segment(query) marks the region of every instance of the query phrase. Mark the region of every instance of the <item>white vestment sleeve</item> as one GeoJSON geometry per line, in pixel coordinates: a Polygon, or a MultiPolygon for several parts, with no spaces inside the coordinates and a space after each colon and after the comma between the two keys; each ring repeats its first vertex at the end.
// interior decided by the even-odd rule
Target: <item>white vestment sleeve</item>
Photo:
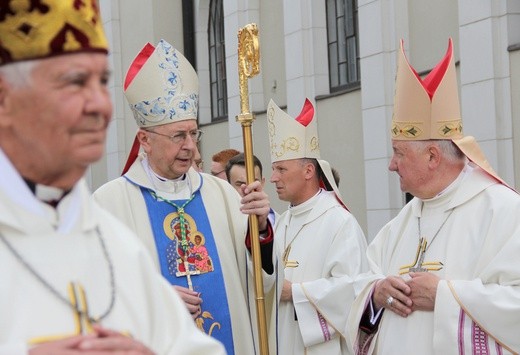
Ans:
{"type": "Polygon", "coordinates": [[[326,258],[331,276],[292,285],[293,300],[303,341],[306,346],[330,340],[339,335],[345,336],[344,332],[350,307],[356,295],[362,288],[357,282],[357,276],[367,269],[364,255],[366,244],[364,237],[357,223],[350,217],[338,232],[338,237],[334,239],[326,258]]]}
{"type": "Polygon", "coordinates": [[[5,344],[0,344],[0,355],[26,355],[28,352],[26,345],[22,343],[3,343],[5,344]]]}
{"type": "Polygon", "coordinates": [[[302,288],[301,284],[292,284],[292,288],[293,302],[298,319],[298,323],[305,347],[307,347],[329,340],[335,337],[336,335],[334,328],[330,327],[327,321],[323,317],[309,301],[305,295],[304,291],[302,288]]]}

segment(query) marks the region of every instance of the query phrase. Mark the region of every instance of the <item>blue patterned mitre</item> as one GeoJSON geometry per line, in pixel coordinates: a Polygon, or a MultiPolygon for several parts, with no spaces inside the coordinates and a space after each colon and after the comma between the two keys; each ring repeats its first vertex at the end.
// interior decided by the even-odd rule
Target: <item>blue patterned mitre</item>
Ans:
{"type": "Polygon", "coordinates": [[[166,124],[174,122],[197,118],[198,102],[198,78],[196,72],[184,56],[167,42],[162,39],[155,48],[149,44],[143,48],[129,68],[125,82],[125,93],[137,123],[139,127],[148,127],[166,124]]]}

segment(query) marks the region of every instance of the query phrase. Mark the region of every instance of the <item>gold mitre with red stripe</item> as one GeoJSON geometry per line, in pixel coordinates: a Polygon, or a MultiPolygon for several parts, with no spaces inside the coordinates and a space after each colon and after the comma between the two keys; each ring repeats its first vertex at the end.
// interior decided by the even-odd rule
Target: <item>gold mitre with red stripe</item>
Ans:
{"type": "Polygon", "coordinates": [[[170,44],[164,40],[160,40],[156,47],[147,43],[136,57],[127,72],[124,85],[124,93],[129,103],[138,127],[150,127],[191,119],[197,119],[199,86],[197,73],[186,58],[170,44]]]}
{"type": "Polygon", "coordinates": [[[452,40],[450,39],[446,55],[423,80],[408,62],[404,52],[403,41],[401,41],[398,57],[398,62],[391,132],[393,140],[419,140],[442,139],[454,139],[462,137],[462,121],[460,113],[460,109],[452,40]]]}
{"type": "Polygon", "coordinates": [[[108,53],[108,43],[104,33],[98,5],[96,0],[0,0],[0,65],[25,60],[35,59],[70,53],[95,51],[108,53]]]}
{"type": "Polygon", "coordinates": [[[320,154],[316,120],[314,120],[314,107],[307,98],[301,112],[295,119],[282,110],[271,99],[268,105],[267,112],[268,133],[270,142],[271,162],[273,163],[278,161],[305,158],[311,158],[320,159],[320,154]]]}
{"type": "Polygon", "coordinates": [[[469,160],[479,166],[488,174],[502,184],[512,189],[494,170],[485,156],[474,137],[462,135],[462,122],[460,111],[456,73],[453,52],[453,45],[450,37],[446,55],[425,78],[421,79],[417,73],[408,62],[404,53],[402,40],[398,57],[398,63],[391,133],[393,140],[451,140],[469,160]]]}

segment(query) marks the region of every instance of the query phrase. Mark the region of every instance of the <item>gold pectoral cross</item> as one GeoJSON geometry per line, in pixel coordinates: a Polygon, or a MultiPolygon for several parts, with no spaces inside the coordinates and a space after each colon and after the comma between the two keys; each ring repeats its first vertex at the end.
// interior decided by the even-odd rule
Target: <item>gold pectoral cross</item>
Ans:
{"type": "Polygon", "coordinates": [[[424,262],[424,259],[427,248],[427,242],[425,238],[421,236],[415,258],[412,264],[402,266],[399,271],[399,275],[405,274],[411,272],[420,272],[437,271],[442,270],[443,266],[442,262],[424,262]]]}
{"type": "Polygon", "coordinates": [[[289,243],[289,245],[285,250],[283,254],[283,259],[284,267],[287,268],[296,268],[299,266],[299,262],[295,260],[288,260],[288,257],[291,249],[291,245],[289,243]]]}
{"type": "Polygon", "coordinates": [[[55,335],[36,337],[29,340],[29,345],[34,345],[62,339],[77,335],[93,333],[92,323],[88,316],[88,307],[86,299],[86,295],[84,289],[81,285],[70,282],[68,285],[68,294],[71,305],[74,306],[73,314],[75,329],[73,333],[55,335]],[[78,304],[78,297],[79,299],[79,307],[78,304]]]}

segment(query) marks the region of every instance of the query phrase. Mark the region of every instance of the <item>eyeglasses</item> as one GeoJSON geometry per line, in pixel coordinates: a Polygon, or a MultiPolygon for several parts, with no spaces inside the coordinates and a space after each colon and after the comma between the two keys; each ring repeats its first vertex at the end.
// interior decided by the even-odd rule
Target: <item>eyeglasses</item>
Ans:
{"type": "Polygon", "coordinates": [[[189,135],[194,142],[197,143],[200,141],[203,132],[201,130],[183,131],[178,132],[172,136],[164,134],[151,130],[144,130],[147,132],[166,137],[170,140],[175,144],[180,144],[185,142],[188,136],[189,135]]]}
{"type": "Polygon", "coordinates": [[[226,169],[222,170],[218,172],[211,171],[210,173],[214,176],[217,176],[222,173],[226,171],[224,170],[226,169]]]}

